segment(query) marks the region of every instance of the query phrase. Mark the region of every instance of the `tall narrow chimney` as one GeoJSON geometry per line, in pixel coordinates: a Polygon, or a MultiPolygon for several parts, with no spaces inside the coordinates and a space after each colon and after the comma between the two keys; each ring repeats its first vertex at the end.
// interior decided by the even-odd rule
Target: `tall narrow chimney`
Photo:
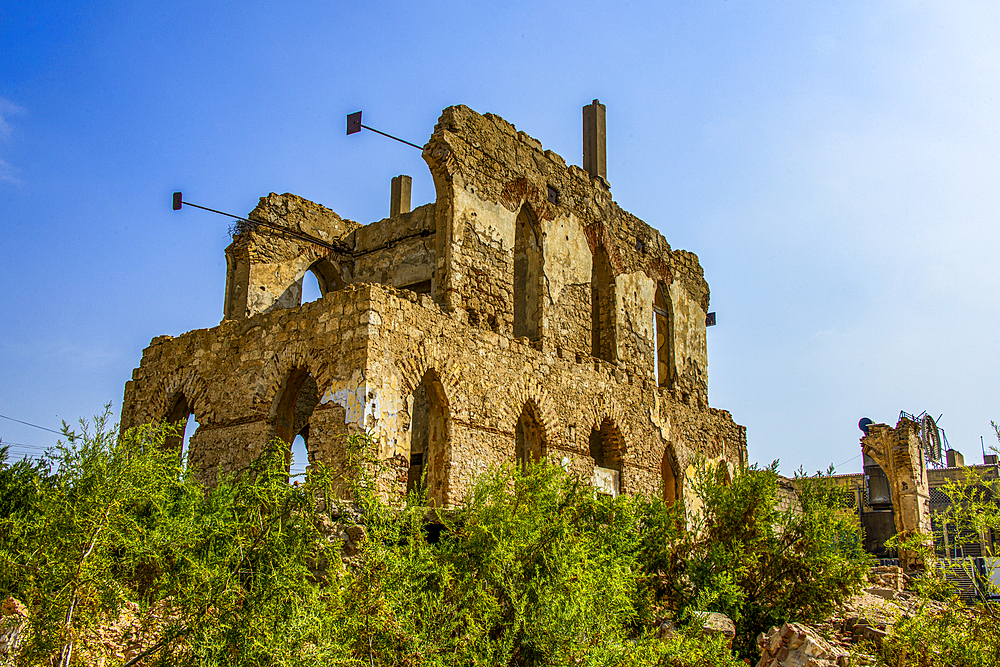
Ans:
{"type": "Polygon", "coordinates": [[[606,107],[595,98],[592,103],[583,107],[583,166],[592,178],[599,178],[604,187],[610,188],[607,178],[606,149],[606,107]]]}
{"type": "Polygon", "coordinates": [[[393,178],[391,184],[390,218],[401,214],[410,212],[411,208],[411,194],[412,178],[407,175],[400,175],[393,178]]]}

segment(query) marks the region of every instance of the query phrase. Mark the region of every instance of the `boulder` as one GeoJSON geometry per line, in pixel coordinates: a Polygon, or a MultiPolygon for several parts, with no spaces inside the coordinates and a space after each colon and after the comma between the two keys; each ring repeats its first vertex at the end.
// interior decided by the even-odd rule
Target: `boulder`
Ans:
{"type": "Polygon", "coordinates": [[[722,634],[726,639],[727,647],[731,649],[736,632],[734,623],[729,617],[723,614],[715,612],[693,612],[693,616],[696,621],[701,623],[702,631],[705,634],[722,634]]]}
{"type": "Polygon", "coordinates": [[[772,628],[768,633],[760,635],[757,640],[762,655],[757,667],[849,667],[849,653],[842,649],[835,647],[824,639],[810,627],[797,623],[786,623],[781,626],[772,628]]]}

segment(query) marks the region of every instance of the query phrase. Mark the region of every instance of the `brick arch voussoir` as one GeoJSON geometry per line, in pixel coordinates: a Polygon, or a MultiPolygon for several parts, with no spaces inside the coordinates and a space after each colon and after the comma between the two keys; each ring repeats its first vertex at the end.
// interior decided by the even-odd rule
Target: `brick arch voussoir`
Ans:
{"type": "Polygon", "coordinates": [[[592,254],[596,252],[597,248],[601,246],[606,250],[612,268],[617,276],[625,272],[624,265],[619,248],[604,222],[598,221],[584,227],[583,231],[588,243],[588,246],[592,254]]]}
{"type": "Polygon", "coordinates": [[[501,416],[502,423],[510,424],[513,431],[525,407],[529,402],[533,404],[546,447],[558,446],[563,445],[561,435],[563,433],[562,422],[558,415],[555,404],[549,393],[535,381],[520,381],[510,388],[508,399],[500,404],[501,416]]]}
{"type": "Polygon", "coordinates": [[[208,400],[208,385],[201,376],[197,374],[195,370],[189,367],[177,368],[169,374],[162,384],[153,408],[155,414],[149,415],[152,421],[160,421],[164,419],[172,408],[174,402],[179,394],[183,394],[198,423],[207,423],[215,417],[215,412],[208,400]]]}
{"type": "Polygon", "coordinates": [[[599,399],[589,406],[584,413],[584,421],[592,429],[599,429],[605,418],[613,424],[621,438],[620,448],[622,453],[626,453],[635,442],[625,412],[615,399],[602,395],[599,399]]]}
{"type": "Polygon", "coordinates": [[[268,416],[272,417],[280,393],[286,383],[291,372],[296,368],[305,369],[316,382],[321,392],[333,381],[329,365],[315,354],[304,344],[298,345],[292,344],[275,353],[264,369],[265,380],[257,397],[256,403],[268,411],[268,416]]]}
{"type": "Polygon", "coordinates": [[[499,197],[500,203],[511,212],[517,212],[522,205],[526,205],[536,220],[554,220],[556,211],[548,201],[546,194],[524,177],[519,177],[507,183],[502,190],[499,197]]]}

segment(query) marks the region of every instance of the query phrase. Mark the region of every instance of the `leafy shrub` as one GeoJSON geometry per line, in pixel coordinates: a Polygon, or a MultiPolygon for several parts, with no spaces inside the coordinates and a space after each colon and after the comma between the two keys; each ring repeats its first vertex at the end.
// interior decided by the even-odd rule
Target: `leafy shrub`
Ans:
{"type": "Polygon", "coordinates": [[[653,583],[656,599],[663,601],[681,620],[695,610],[722,612],[735,622],[737,633],[734,647],[743,658],[756,659],[755,636],[787,620],[814,621],[824,618],[835,606],[861,588],[872,560],[863,550],[861,531],[856,517],[839,512],[841,493],[821,478],[797,477],[798,504],[782,509],[778,500],[777,465],[766,468],[752,467],[737,471],[731,483],[705,468],[694,481],[694,492],[701,504],[686,528],[677,513],[658,511],[656,500],[650,507],[652,529],[645,536],[642,558],[648,573],[655,576],[653,583]]]}
{"type": "Polygon", "coordinates": [[[957,601],[953,601],[942,611],[932,611],[926,608],[916,615],[899,619],[893,627],[892,632],[881,644],[869,647],[876,657],[879,664],[888,667],[1000,667],[1000,632],[997,628],[995,613],[983,607],[967,608],[957,601]]]}
{"type": "Polygon", "coordinates": [[[832,497],[824,485],[803,480],[800,509],[778,510],[775,468],[737,472],[731,483],[703,474],[693,487],[702,507],[689,520],[657,498],[604,496],[555,465],[493,470],[481,476],[467,499],[454,511],[436,511],[417,493],[403,507],[389,508],[374,492],[378,463],[364,457],[375,449],[363,436],[350,439],[349,477],[314,465],[301,484],[288,484],[288,445],[276,440],[254,464],[206,489],[196,481],[177,451],[163,448],[171,427],[143,427],[116,438],[100,418],[92,429],[50,452],[54,473],[0,463],[0,502],[14,509],[0,517],[0,596],[14,595],[29,605],[31,629],[19,658],[23,664],[82,664],[103,652],[93,630],[135,603],[135,624],[148,635],[131,641],[137,663],[181,665],[669,665],[673,667],[737,667],[733,654],[685,623],[696,609],[731,615],[738,627],[737,648],[746,657],[755,633],[781,620],[818,618],[862,579],[867,562],[860,550],[857,527],[832,510],[832,497]],[[338,535],[345,526],[334,491],[351,494],[351,513],[367,533],[360,552],[343,567],[338,535]],[[679,633],[664,640],[651,632],[668,615],[682,627],[679,633]]]}

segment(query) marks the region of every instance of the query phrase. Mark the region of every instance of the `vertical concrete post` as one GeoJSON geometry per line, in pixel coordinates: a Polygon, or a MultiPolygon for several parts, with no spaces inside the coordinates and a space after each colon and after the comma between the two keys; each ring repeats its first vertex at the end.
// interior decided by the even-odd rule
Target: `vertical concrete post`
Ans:
{"type": "Polygon", "coordinates": [[[606,107],[596,99],[590,104],[583,107],[583,166],[592,178],[599,178],[605,187],[609,187],[607,176],[606,151],[606,107]]]}
{"type": "Polygon", "coordinates": [[[407,175],[400,175],[393,178],[391,184],[390,218],[401,214],[410,212],[411,208],[411,194],[412,178],[407,175]]]}

